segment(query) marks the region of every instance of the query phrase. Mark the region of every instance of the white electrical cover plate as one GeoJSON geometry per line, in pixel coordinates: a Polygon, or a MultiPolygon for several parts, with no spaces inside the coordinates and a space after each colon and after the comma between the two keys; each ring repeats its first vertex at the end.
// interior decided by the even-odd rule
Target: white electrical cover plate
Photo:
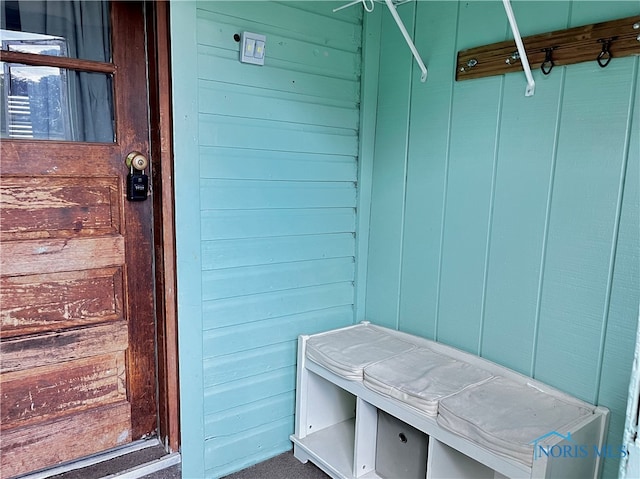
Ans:
{"type": "Polygon", "coordinates": [[[242,35],[240,57],[240,62],[260,65],[264,65],[266,37],[267,36],[249,32],[243,32],[242,35]]]}

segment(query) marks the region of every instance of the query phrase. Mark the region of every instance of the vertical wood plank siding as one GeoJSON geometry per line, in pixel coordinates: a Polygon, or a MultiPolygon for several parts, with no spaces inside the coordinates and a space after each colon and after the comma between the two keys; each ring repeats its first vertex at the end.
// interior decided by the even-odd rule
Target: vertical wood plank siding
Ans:
{"type": "MultiPolygon", "coordinates": [[[[197,131],[179,131],[176,143],[189,134],[198,138],[195,157],[176,157],[176,170],[182,170],[185,180],[176,191],[177,213],[199,206],[198,216],[199,270],[184,273],[183,289],[193,280],[202,288],[198,303],[202,318],[192,322],[181,313],[181,329],[198,328],[202,360],[190,365],[202,368],[201,398],[202,464],[189,470],[209,478],[222,476],[290,449],[295,397],[295,371],[297,336],[354,323],[355,241],[359,138],[362,14],[358,7],[334,14],[335,2],[272,2],[204,1],[187,4],[172,2],[172,10],[193,9],[197,60],[191,65],[182,64],[177,50],[174,54],[174,83],[192,70],[197,77],[196,93],[191,93],[197,109],[197,131]],[[241,64],[235,35],[246,31],[266,35],[265,66],[241,64]],[[185,175],[193,167],[194,174],[188,187],[185,175]]],[[[188,433],[192,424],[182,424],[183,435],[188,433]]],[[[183,393],[182,400],[188,403],[191,399],[183,393]]]]}
{"type": "MultiPolygon", "coordinates": [[[[471,351],[544,381],[588,401],[609,407],[612,411],[608,443],[617,448],[621,443],[640,295],[638,164],[640,160],[639,57],[616,58],[604,69],[592,62],[554,69],[548,77],[534,71],[537,86],[535,96],[524,98],[525,80],[522,72],[459,83],[453,82],[455,54],[458,50],[506,39],[511,36],[501,2],[418,2],[416,6],[401,6],[407,24],[415,23],[415,41],[430,70],[426,84],[418,82],[419,72],[409,71],[410,53],[394,28],[382,28],[376,148],[373,169],[372,204],[365,317],[375,322],[393,326],[471,351]]],[[[523,36],[638,14],[638,2],[522,2],[513,5],[523,36]]],[[[602,477],[616,477],[618,460],[608,457],[602,477]]]]}

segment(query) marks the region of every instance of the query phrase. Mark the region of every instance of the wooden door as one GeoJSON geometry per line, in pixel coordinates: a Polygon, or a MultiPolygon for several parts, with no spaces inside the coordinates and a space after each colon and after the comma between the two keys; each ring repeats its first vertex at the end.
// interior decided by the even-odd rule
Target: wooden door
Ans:
{"type": "Polygon", "coordinates": [[[152,221],[152,200],[129,202],[126,198],[125,180],[128,170],[123,159],[132,151],[150,154],[143,4],[139,2],[113,2],[110,7],[112,61],[104,62],[3,51],[0,59],[7,64],[55,66],[71,71],[98,72],[113,79],[115,140],[101,143],[1,138],[0,282],[1,288],[0,374],[1,420],[0,438],[1,476],[5,478],[48,467],[112,448],[155,433],[157,420],[155,362],[152,221]]]}

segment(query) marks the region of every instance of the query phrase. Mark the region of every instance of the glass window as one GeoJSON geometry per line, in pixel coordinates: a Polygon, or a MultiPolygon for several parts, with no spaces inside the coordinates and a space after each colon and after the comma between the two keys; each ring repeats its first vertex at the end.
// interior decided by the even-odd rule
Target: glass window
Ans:
{"type": "MultiPolygon", "coordinates": [[[[0,9],[0,24],[3,40],[15,40],[28,39],[44,40],[48,38],[62,39],[66,44],[66,52],[59,56],[104,62],[111,62],[110,26],[108,2],[100,1],[79,1],[67,0],[63,1],[24,0],[20,1],[2,1],[0,9]]],[[[41,51],[40,53],[49,55],[52,53],[41,51]]],[[[39,53],[34,50],[27,53],[39,53]]],[[[3,49],[7,49],[3,44],[3,49]]]]}
{"type": "MultiPolygon", "coordinates": [[[[0,62],[0,138],[104,142],[115,142],[114,127],[113,86],[112,75],[60,68],[52,58],[50,67],[29,65],[28,59],[24,55],[18,58],[20,63],[0,62]]],[[[49,1],[28,0],[24,1],[3,1],[1,8],[0,42],[2,50],[21,54],[71,58],[109,63],[111,58],[110,43],[110,27],[107,2],[85,1],[49,1]]]]}
{"type": "Polygon", "coordinates": [[[112,80],[111,75],[99,73],[90,73],[51,67],[32,66],[0,62],[0,86],[2,90],[1,121],[1,138],[56,140],[95,142],[114,142],[112,80]]]}

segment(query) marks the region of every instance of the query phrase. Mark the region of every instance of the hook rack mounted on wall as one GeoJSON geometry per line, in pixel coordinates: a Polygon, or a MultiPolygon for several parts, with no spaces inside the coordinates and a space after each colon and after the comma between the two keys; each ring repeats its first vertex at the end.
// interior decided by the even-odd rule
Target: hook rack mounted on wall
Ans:
{"type": "MultiPolygon", "coordinates": [[[[549,65],[547,52],[552,50],[553,66],[568,65],[588,61],[593,61],[604,66],[612,59],[633,55],[640,55],[640,16],[630,17],[529,36],[522,39],[531,67],[536,68],[549,65]]],[[[455,79],[459,81],[484,77],[519,71],[522,64],[514,40],[510,40],[464,50],[458,52],[455,79]]]]}

